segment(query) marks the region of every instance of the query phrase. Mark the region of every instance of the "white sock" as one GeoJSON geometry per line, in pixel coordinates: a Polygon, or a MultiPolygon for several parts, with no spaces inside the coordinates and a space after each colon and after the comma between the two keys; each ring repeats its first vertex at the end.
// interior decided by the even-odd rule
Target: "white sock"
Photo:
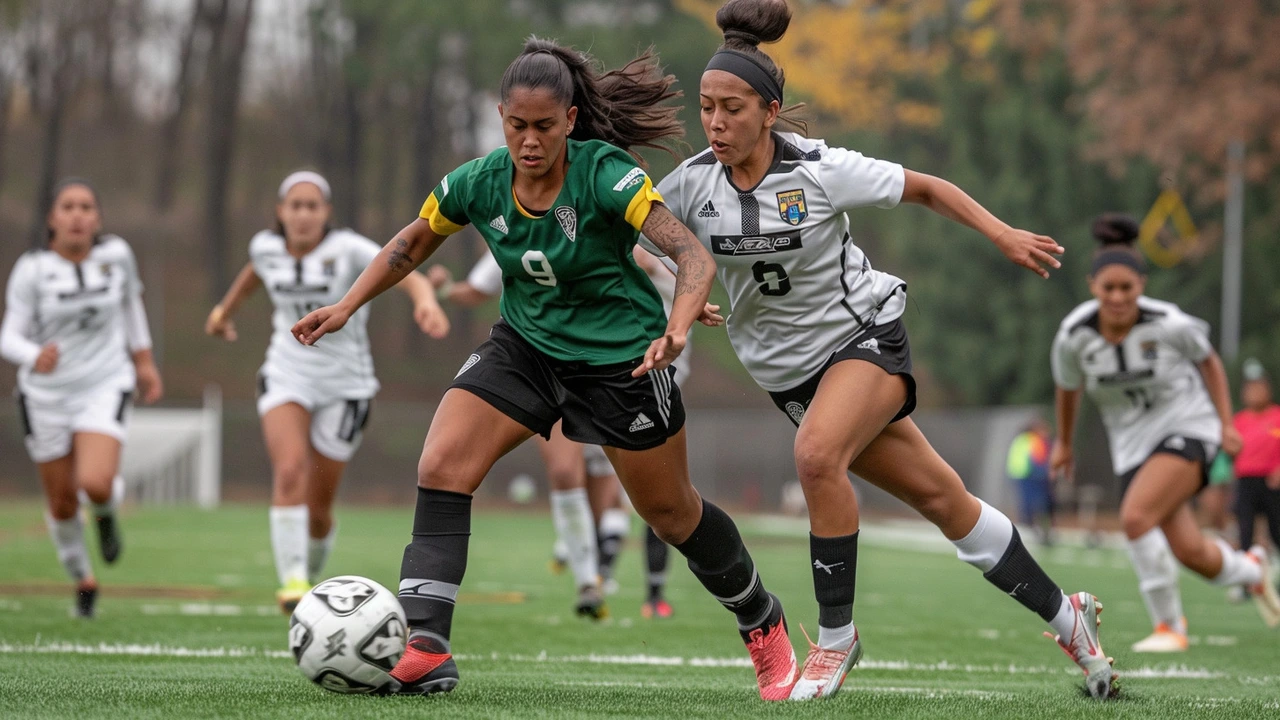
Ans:
{"type": "Polygon", "coordinates": [[[271,539],[279,581],[282,587],[294,581],[303,582],[307,581],[308,543],[308,509],[306,505],[274,506],[270,508],[270,525],[271,539]]]}
{"type": "Polygon", "coordinates": [[[1139,588],[1147,608],[1153,626],[1164,623],[1175,629],[1181,628],[1183,611],[1178,582],[1178,566],[1164,534],[1158,527],[1134,540],[1128,541],[1128,550],[1139,581],[1139,588]]]}
{"type": "Polygon", "coordinates": [[[1262,568],[1258,563],[1248,558],[1243,551],[1237,551],[1222,539],[1214,538],[1222,554],[1222,567],[1220,573],[1210,581],[1214,584],[1226,586],[1233,585],[1252,585],[1258,583],[1262,580],[1262,568]]]}
{"type": "Polygon", "coordinates": [[[1077,623],[1077,611],[1064,592],[1062,604],[1053,620],[1049,623],[1054,632],[1065,642],[1070,642],[1077,623]]]}
{"type": "Polygon", "coordinates": [[[849,650],[855,635],[855,628],[853,622],[839,628],[828,628],[820,625],[818,643],[821,648],[844,651],[849,650]]]}
{"type": "Polygon", "coordinates": [[[1001,512],[980,500],[981,506],[980,516],[973,529],[962,539],[953,541],[960,559],[976,567],[985,573],[996,567],[1008,549],[1013,537],[1013,523],[1001,512]]]}
{"type": "Polygon", "coordinates": [[[562,491],[551,491],[550,496],[553,519],[558,534],[565,543],[570,567],[577,587],[597,583],[598,563],[595,529],[587,494],[584,488],[562,491]]]}
{"type": "Polygon", "coordinates": [[[599,529],[600,534],[604,536],[626,537],[630,532],[630,514],[624,510],[614,508],[606,510],[602,513],[599,529]]]}
{"type": "Polygon", "coordinates": [[[314,584],[320,580],[324,568],[333,547],[337,531],[337,526],[335,522],[331,527],[330,532],[323,538],[308,538],[307,570],[309,583],[314,584]]]}
{"type": "Polygon", "coordinates": [[[59,560],[70,577],[78,583],[92,577],[92,570],[84,540],[84,523],[78,510],[71,519],[57,520],[46,512],[46,523],[59,560]]]}
{"type": "Polygon", "coordinates": [[[569,551],[564,539],[559,536],[559,529],[557,526],[557,537],[553,546],[553,558],[561,563],[568,564],[569,551]]]}

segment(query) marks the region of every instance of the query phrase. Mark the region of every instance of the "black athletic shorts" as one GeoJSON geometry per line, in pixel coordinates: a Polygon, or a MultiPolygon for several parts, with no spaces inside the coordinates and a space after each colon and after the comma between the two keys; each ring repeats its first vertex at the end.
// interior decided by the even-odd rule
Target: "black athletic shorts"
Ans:
{"type": "Polygon", "coordinates": [[[674,381],[674,367],[633,378],[630,373],[642,363],[642,359],[607,366],[557,360],[536,349],[501,319],[492,329],[489,339],[474,351],[450,385],[472,393],[537,434],[548,437],[554,424],[562,418],[565,437],[578,442],[640,451],[662,445],[682,428],[686,419],[679,390],[674,381]]]}
{"type": "MultiPolygon", "coordinates": [[[[1219,450],[1215,444],[1181,435],[1170,435],[1162,440],[1147,458],[1148,460],[1158,454],[1171,454],[1199,464],[1201,476],[1201,483],[1197,491],[1202,490],[1209,484],[1209,473],[1212,462],[1219,450]]],[[[1146,459],[1136,467],[1120,476],[1122,497],[1126,494],[1129,486],[1136,475],[1146,463],[1146,459]]]]}
{"type": "Polygon", "coordinates": [[[799,426],[827,370],[836,363],[847,360],[865,360],[883,369],[889,374],[902,376],[907,385],[907,397],[902,408],[891,422],[895,422],[909,416],[916,406],[916,384],[911,372],[912,368],[909,345],[905,325],[900,319],[875,327],[857,336],[830,357],[821,369],[802,384],[792,389],[769,393],[778,408],[785,412],[795,425],[799,426]]]}

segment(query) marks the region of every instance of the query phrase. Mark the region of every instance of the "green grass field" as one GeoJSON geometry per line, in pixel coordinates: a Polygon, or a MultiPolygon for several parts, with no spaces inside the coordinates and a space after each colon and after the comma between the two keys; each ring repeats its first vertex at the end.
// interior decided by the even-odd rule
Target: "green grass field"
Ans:
{"type": "MultiPolygon", "coordinates": [[[[69,618],[71,597],[44,531],[38,504],[8,504],[0,509],[0,718],[282,717],[734,717],[991,718],[1184,717],[1280,717],[1280,632],[1266,630],[1250,605],[1227,605],[1222,590],[1185,575],[1183,585],[1194,644],[1183,656],[1134,656],[1127,647],[1149,629],[1123,552],[1061,548],[1040,553],[1049,571],[1067,590],[1090,589],[1106,603],[1101,640],[1123,676],[1121,699],[1103,704],[1082,696],[1080,674],[1047,638],[1039,620],[989,586],[936,536],[896,524],[863,528],[855,615],[867,652],[837,697],[819,703],[766,705],[758,699],[747,657],[728,614],[710,599],[674,555],[669,596],[678,614],[667,622],[639,618],[641,563],[634,542],[620,561],[621,593],[611,598],[612,618],[596,625],[571,615],[571,580],[548,573],[551,524],[545,515],[481,513],[475,518],[469,569],[453,630],[463,683],[450,695],[430,698],[338,696],[303,679],[286,651],[287,620],[272,607],[274,583],[264,507],[231,506],[209,513],[188,509],[134,508],[124,514],[125,553],[118,567],[100,570],[99,618],[89,622],[69,618]]],[[[768,586],[785,601],[795,644],[803,651],[799,624],[817,629],[803,522],[743,517],[742,528],[768,586]]],[[[363,574],[394,588],[412,510],[345,509],[329,574],[363,574]]]]}

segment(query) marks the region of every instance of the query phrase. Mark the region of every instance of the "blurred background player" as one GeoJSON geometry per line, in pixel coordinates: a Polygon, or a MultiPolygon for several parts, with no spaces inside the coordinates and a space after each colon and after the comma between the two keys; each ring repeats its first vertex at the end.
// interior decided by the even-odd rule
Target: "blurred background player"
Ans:
{"type": "Polygon", "coordinates": [[[398,233],[338,305],[317,310],[295,325],[294,334],[305,345],[341,328],[354,312],[424,261],[450,236],[470,223],[480,232],[503,271],[502,318],[455,376],[432,421],[419,465],[413,538],[403,554],[399,595],[411,630],[407,648],[391,674],[401,695],[452,691],[460,680],[450,643],[453,614],[467,565],[473,494],[497,460],[535,434],[547,436],[558,420],[572,441],[602,445],[638,513],[687,559],[691,572],[733,617],[755,670],[759,694],[766,701],[786,700],[798,674],[780,599],[767,591],[733,519],[696,491],[689,478],[684,408],[669,365],[679,357],[692,323],[705,315],[715,267],[712,256],[668,209],[630,149],[676,141],[684,132],[669,101],[678,95],[649,52],[618,70],[601,73],[591,56],[532,36],[504,73],[498,94],[506,146],[452,170],[426,199],[419,218],[398,233]],[[677,266],[676,301],[668,317],[653,285],[630,257],[639,231],[677,266]]]}
{"type": "Polygon", "coordinates": [[[1173,652],[1187,649],[1186,627],[1174,559],[1216,585],[1249,585],[1258,590],[1258,609],[1268,625],[1280,624],[1280,601],[1272,585],[1265,549],[1255,546],[1246,553],[1201,532],[1188,502],[1207,484],[1209,465],[1220,447],[1231,454],[1240,450],[1240,434],[1232,427],[1230,393],[1223,364],[1209,342],[1207,324],[1182,312],[1176,305],[1145,297],[1145,262],[1133,246],[1140,232],[1136,220],[1123,214],[1105,214],[1093,222],[1092,234],[1101,244],[1093,259],[1088,288],[1095,298],[1080,305],[1062,321],[1050,358],[1055,381],[1058,437],[1052,453],[1052,469],[1070,472],[1073,454],[1073,435],[1082,391],[1087,392],[1099,409],[1108,434],[1115,472],[1122,482],[1121,520],[1142,595],[1154,626],[1154,634],[1134,646],[1137,652],[1173,652]]]}
{"type": "MultiPolygon", "coordinates": [[[[558,573],[566,567],[583,568],[574,572],[580,588],[585,587],[579,578],[591,578],[588,560],[571,557],[570,547],[580,547],[583,541],[564,532],[575,533],[582,524],[568,519],[580,516],[578,485],[573,485],[582,476],[572,474],[579,466],[575,454],[582,457],[585,472],[586,494],[595,521],[601,589],[609,595],[617,588],[614,569],[619,552],[630,529],[630,512],[625,506],[618,479],[600,447],[575,443],[564,437],[557,427],[550,440],[538,442],[552,485],[552,508],[557,537],[553,550],[552,569],[558,573]],[[570,518],[562,518],[557,513],[566,513],[570,518]]],[[[432,266],[426,274],[442,297],[466,307],[474,307],[502,294],[502,270],[487,250],[463,281],[454,281],[449,270],[441,265],[432,266]]],[[[647,595],[640,611],[645,618],[670,618],[674,611],[664,595],[669,547],[645,524],[645,555],[647,595]]],[[[664,306],[669,315],[675,292],[675,276],[652,255],[637,246],[632,252],[637,264],[646,271],[663,300],[664,306]]],[[[690,347],[687,343],[675,371],[676,386],[680,387],[688,375],[690,347]]],[[[579,609],[583,608],[585,598],[579,597],[579,609]]]]}
{"type": "Polygon", "coordinates": [[[905,326],[906,284],[900,278],[872,270],[866,255],[851,239],[848,212],[865,207],[891,208],[902,202],[919,204],[982,233],[1012,261],[1046,278],[1062,249],[1054,240],[1006,225],[952,183],[775,127],[803,127],[783,104],[784,73],[758,45],[783,38],[792,16],[783,0],[731,0],[715,14],[725,42],[709,61],[699,83],[701,120],[710,149],[682,163],[658,185],[673,214],[718,256],[718,275],[730,298],[729,338],[744,367],[797,427],[793,457],[809,510],[812,581],[819,610],[818,642],[812,643],[791,700],[832,696],[862,655],[862,644],[853,619],[859,522],[857,499],[847,473],[851,472],[899,498],[936,525],[957,548],[958,557],[982,571],[986,579],[1053,627],[1059,647],[1084,671],[1088,693],[1099,699],[1111,696],[1114,670],[1097,642],[1097,599],[1087,592],[1066,596],[1030,555],[1009,518],[968,492],[958,474],[934,449],[911,418],[916,390],[905,326]]]}
{"type": "Polygon", "coordinates": [[[117,474],[135,388],[146,405],[156,402],[163,396],[163,384],[154,361],[136,259],[128,243],[117,235],[101,234],[102,215],[95,190],[85,180],[69,179],[56,185],[47,218],[47,245],[22,255],[13,268],[6,290],[6,311],[0,329],[0,356],[18,366],[18,407],[28,453],[37,466],[47,502],[46,522],[59,559],[77,587],[76,615],[92,618],[98,587],[86,548],[78,491],[88,497],[104,561],[116,563],[124,547],[115,509],[124,487],[117,474]]]}
{"type": "Polygon", "coordinates": [[[1242,397],[1244,408],[1233,417],[1233,424],[1241,439],[1241,447],[1234,460],[1234,468],[1237,479],[1235,510],[1238,524],[1241,547],[1254,545],[1256,516],[1264,515],[1273,547],[1280,548],[1280,406],[1273,402],[1271,386],[1262,364],[1253,357],[1244,363],[1242,397]]]}
{"type": "MultiPolygon", "coordinates": [[[[264,285],[273,305],[272,334],[265,361],[258,374],[258,410],[272,468],[271,539],[280,587],[276,597],[283,611],[289,614],[320,575],[334,544],[336,529],[332,509],[344,468],[359,447],[373,397],[378,390],[367,332],[368,309],[356,315],[348,331],[311,348],[300,346],[290,335],[291,326],[308,312],[339,300],[382,248],[352,230],[331,228],[331,191],[327,180],[315,172],[301,171],[290,175],[279,185],[275,229],[261,231],[250,241],[250,259],[206,320],[206,333],[232,342],[238,337],[232,318],[243,301],[264,285]]],[[[450,325],[423,275],[411,272],[398,286],[414,300],[413,317],[423,332],[438,339],[446,336],[450,325]]]]}
{"type": "Polygon", "coordinates": [[[1043,418],[1036,416],[1029,424],[1012,442],[1007,455],[1006,472],[1009,479],[1016,487],[1019,499],[1020,520],[1027,526],[1035,529],[1042,544],[1052,545],[1054,505],[1053,491],[1049,466],[1049,456],[1051,439],[1049,426],[1043,418]]]}

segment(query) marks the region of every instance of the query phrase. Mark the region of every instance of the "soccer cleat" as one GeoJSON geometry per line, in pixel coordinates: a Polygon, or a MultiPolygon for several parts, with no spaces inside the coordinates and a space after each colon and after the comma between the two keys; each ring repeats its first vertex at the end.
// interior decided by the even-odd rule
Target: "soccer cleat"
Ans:
{"type": "Polygon", "coordinates": [[[848,674],[862,657],[862,646],[855,626],[854,637],[848,649],[844,651],[824,648],[813,643],[801,625],[802,632],[809,646],[808,654],[801,670],[799,679],[794,686],[789,696],[790,700],[805,700],[832,696],[839,690],[848,674]]]}
{"type": "Polygon", "coordinates": [[[400,660],[390,673],[392,682],[385,692],[406,695],[425,695],[452,691],[459,683],[459,672],[451,655],[438,640],[428,637],[411,637],[400,660]]]}
{"type": "Polygon", "coordinates": [[[122,550],[122,538],[114,513],[96,517],[96,523],[100,548],[104,561],[109,564],[115,564],[122,550]]]}
{"type": "Polygon", "coordinates": [[[553,557],[548,563],[548,570],[554,575],[561,575],[567,570],[567,561],[559,557],[553,557]]]}
{"type": "Polygon", "coordinates": [[[1260,566],[1261,578],[1259,582],[1248,587],[1249,593],[1252,597],[1259,612],[1267,626],[1273,628],[1280,626],[1280,595],[1277,591],[1277,583],[1276,572],[1268,560],[1267,551],[1261,545],[1253,545],[1245,555],[1260,566]]]}
{"type": "Polygon", "coordinates": [[[659,598],[655,600],[648,600],[642,604],[641,615],[644,619],[668,619],[672,617],[674,613],[673,608],[667,600],[659,598]]]}
{"type": "Polygon", "coordinates": [[[98,590],[96,583],[89,581],[80,584],[77,588],[76,594],[75,617],[79,618],[90,619],[94,617],[95,606],[98,590]]]}
{"type": "Polygon", "coordinates": [[[281,611],[285,614],[292,614],[302,599],[311,588],[310,584],[303,580],[292,580],[276,592],[276,598],[281,611]]]}
{"type": "Polygon", "coordinates": [[[1132,651],[1138,653],[1164,653],[1185,652],[1188,648],[1188,640],[1185,630],[1185,620],[1180,628],[1174,628],[1163,622],[1157,624],[1152,635],[1136,643],[1131,646],[1132,651]]]}
{"type": "Polygon", "coordinates": [[[594,620],[601,620],[609,616],[609,611],[599,587],[595,583],[582,586],[579,590],[578,598],[575,608],[576,613],[580,616],[589,617],[594,620]]]}
{"type": "Polygon", "coordinates": [[[787,626],[780,601],[777,597],[770,594],[774,607],[765,623],[744,633],[744,638],[755,670],[761,698],[766,701],[781,701],[789,698],[798,678],[797,660],[788,635],[787,626]]]}
{"type": "Polygon", "coordinates": [[[1044,632],[1045,636],[1055,640],[1066,655],[1081,668],[1085,676],[1086,690],[1093,698],[1106,699],[1114,696],[1117,688],[1116,681],[1119,676],[1113,670],[1113,659],[1106,656],[1100,645],[1097,630],[1101,623],[1100,617],[1103,607],[1097,598],[1086,592],[1080,592],[1067,597],[1075,610],[1075,621],[1071,637],[1067,639],[1044,632]]]}

